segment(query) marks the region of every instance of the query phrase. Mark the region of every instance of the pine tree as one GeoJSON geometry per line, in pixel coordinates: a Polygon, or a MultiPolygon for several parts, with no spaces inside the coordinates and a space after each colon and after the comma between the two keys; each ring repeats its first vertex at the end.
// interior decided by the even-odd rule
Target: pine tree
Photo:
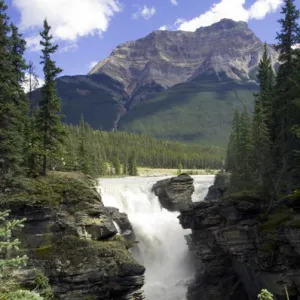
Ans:
{"type": "Polygon", "coordinates": [[[253,158],[254,175],[256,182],[256,186],[259,192],[268,193],[270,192],[270,178],[273,177],[271,173],[273,172],[272,165],[271,141],[273,136],[271,133],[271,129],[273,124],[274,106],[273,102],[274,98],[274,75],[270,59],[267,52],[267,46],[265,43],[264,48],[264,52],[261,60],[259,64],[258,77],[260,86],[260,90],[256,97],[253,119],[253,126],[252,130],[253,140],[253,151],[254,149],[253,158]]]}
{"type": "Polygon", "coordinates": [[[28,136],[27,136],[31,129],[28,128],[30,121],[28,113],[29,111],[29,106],[28,99],[23,89],[22,85],[25,81],[25,72],[28,68],[23,57],[24,55],[26,43],[21,34],[19,34],[17,27],[11,24],[10,51],[14,77],[12,82],[14,86],[14,92],[12,98],[15,104],[16,109],[18,112],[17,123],[18,131],[20,134],[18,140],[18,145],[16,142],[16,147],[20,150],[18,150],[22,155],[22,163],[23,167],[29,167],[28,154],[28,146],[30,141],[28,136]]]}
{"type": "Polygon", "coordinates": [[[128,174],[131,176],[135,176],[137,175],[137,171],[136,154],[134,150],[130,156],[128,162],[128,174]]]}
{"type": "Polygon", "coordinates": [[[29,61],[27,68],[28,76],[28,78],[26,78],[26,83],[28,86],[29,92],[28,90],[29,106],[29,116],[32,117],[33,115],[33,91],[39,87],[39,83],[37,75],[35,72],[35,67],[32,61],[29,61]]]}
{"type": "MultiPolygon", "coordinates": [[[[253,163],[254,171],[254,177],[257,183],[256,185],[260,191],[266,191],[269,184],[269,179],[272,175],[271,176],[272,169],[271,167],[272,163],[271,152],[270,133],[266,123],[267,117],[261,100],[256,105],[256,107],[253,119],[253,141],[254,159],[253,163]]],[[[257,97],[260,99],[262,97],[257,97]]]]}
{"type": "Polygon", "coordinates": [[[20,241],[16,238],[12,238],[12,232],[18,228],[24,227],[24,223],[25,219],[19,220],[9,219],[9,215],[10,211],[8,210],[0,212],[0,278],[1,284],[0,289],[1,299],[14,300],[20,299],[25,300],[44,300],[38,293],[24,290],[18,290],[19,282],[14,278],[13,274],[13,270],[25,265],[28,259],[26,255],[21,256],[17,255],[12,256],[13,252],[19,252],[20,241]]]}
{"type": "Polygon", "coordinates": [[[240,117],[240,126],[239,124],[240,129],[239,146],[240,152],[239,171],[241,175],[242,180],[244,183],[244,188],[247,189],[253,185],[253,139],[251,127],[251,120],[249,115],[247,111],[244,111],[240,117]]]}
{"type": "Polygon", "coordinates": [[[43,157],[42,170],[42,175],[46,175],[47,169],[47,163],[49,162],[49,158],[56,158],[60,151],[63,140],[63,130],[61,109],[60,104],[60,100],[56,93],[56,85],[55,80],[58,74],[62,73],[62,69],[58,68],[52,59],[50,54],[54,54],[58,48],[58,45],[53,45],[50,41],[54,38],[50,33],[51,28],[45,19],[44,24],[44,29],[40,34],[42,39],[40,43],[43,47],[42,51],[41,62],[43,68],[45,84],[42,88],[42,98],[39,103],[39,107],[36,120],[36,128],[39,133],[40,153],[43,157]]]}
{"type": "Polygon", "coordinates": [[[274,151],[273,155],[274,159],[277,163],[276,167],[277,173],[278,180],[281,181],[281,190],[284,189],[291,192],[291,182],[292,184],[291,172],[294,162],[294,156],[296,137],[291,130],[294,111],[293,101],[294,102],[292,91],[293,89],[293,84],[292,77],[295,71],[294,62],[294,57],[295,51],[292,47],[300,42],[300,28],[298,23],[299,13],[294,4],[294,0],[286,0],[282,9],[281,14],[284,16],[279,21],[281,29],[276,38],[278,42],[276,48],[280,53],[279,59],[281,63],[278,71],[275,90],[276,94],[274,105],[274,121],[272,131],[275,138],[273,147],[274,151]]]}
{"type": "Polygon", "coordinates": [[[238,110],[236,109],[234,113],[234,115],[232,123],[232,131],[228,147],[227,156],[227,167],[229,171],[238,172],[240,165],[240,116],[238,110]]]}
{"type": "Polygon", "coordinates": [[[10,52],[13,46],[15,46],[17,50],[21,43],[21,40],[18,36],[18,41],[13,41],[10,35],[11,27],[8,25],[9,19],[6,13],[7,6],[4,3],[4,1],[0,0],[0,183],[2,187],[10,183],[17,178],[17,176],[21,174],[21,166],[23,158],[22,154],[22,134],[20,131],[21,125],[20,114],[21,104],[20,100],[23,95],[18,80],[20,79],[20,75],[17,71],[22,69],[16,69],[13,63],[19,60],[22,53],[22,49],[18,53],[10,52]]]}
{"type": "Polygon", "coordinates": [[[112,162],[115,172],[116,175],[120,175],[121,173],[121,166],[119,158],[117,155],[115,155],[112,162]]]}
{"type": "Polygon", "coordinates": [[[4,282],[4,286],[0,287],[5,291],[9,291],[11,287],[7,284],[11,281],[11,270],[25,264],[27,260],[27,256],[16,256],[12,257],[12,250],[18,251],[19,249],[20,242],[17,238],[12,239],[12,231],[18,228],[22,228],[24,220],[8,220],[9,215],[9,211],[8,210],[0,212],[0,273],[0,277],[4,282]]]}
{"type": "Polygon", "coordinates": [[[78,154],[79,164],[79,169],[84,173],[93,175],[91,164],[90,156],[87,147],[88,144],[86,130],[86,126],[83,115],[81,117],[80,127],[79,144],[78,154]]]}

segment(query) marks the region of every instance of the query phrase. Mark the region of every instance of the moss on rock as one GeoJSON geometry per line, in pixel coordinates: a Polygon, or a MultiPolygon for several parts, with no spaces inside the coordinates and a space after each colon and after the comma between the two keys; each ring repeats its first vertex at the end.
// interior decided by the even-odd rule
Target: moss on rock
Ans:
{"type": "Polygon", "coordinates": [[[37,204],[41,205],[56,206],[62,203],[69,204],[76,204],[82,202],[86,203],[94,199],[99,196],[95,190],[91,186],[92,181],[87,177],[80,173],[79,172],[77,177],[68,175],[68,173],[62,174],[62,172],[56,174],[52,172],[47,176],[32,178],[27,178],[22,181],[23,189],[17,193],[5,195],[2,197],[1,204],[5,203],[16,204],[28,204],[33,205],[37,204]]]}

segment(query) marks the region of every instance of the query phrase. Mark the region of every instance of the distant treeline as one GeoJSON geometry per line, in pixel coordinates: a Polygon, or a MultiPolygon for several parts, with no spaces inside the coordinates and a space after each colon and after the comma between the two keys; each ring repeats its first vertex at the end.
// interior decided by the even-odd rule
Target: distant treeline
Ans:
{"type": "Polygon", "coordinates": [[[186,144],[178,142],[173,142],[157,139],[147,135],[127,133],[128,132],[110,132],[94,130],[86,123],[82,120],[79,126],[66,126],[67,136],[65,146],[65,155],[63,155],[63,164],[57,167],[69,170],[78,170],[97,175],[124,174],[135,175],[137,166],[156,168],[172,168],[176,169],[180,165],[185,169],[217,169],[222,167],[225,155],[225,149],[214,146],[203,146],[195,144],[186,144]]]}

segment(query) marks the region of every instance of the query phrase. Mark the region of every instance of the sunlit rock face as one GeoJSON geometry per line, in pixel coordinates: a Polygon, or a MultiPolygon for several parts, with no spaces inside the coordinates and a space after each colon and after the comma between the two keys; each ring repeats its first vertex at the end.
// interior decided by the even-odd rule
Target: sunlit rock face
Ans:
{"type": "MultiPolygon", "coordinates": [[[[225,76],[234,80],[244,81],[256,79],[255,73],[264,49],[264,45],[248,27],[247,22],[238,22],[228,19],[223,19],[219,22],[207,27],[201,27],[194,32],[178,31],[155,31],[143,38],[133,41],[129,41],[117,47],[112,52],[110,56],[96,65],[88,74],[105,74],[124,84],[125,90],[132,98],[143,98],[153,91],[167,88],[205,74],[217,76],[222,80],[225,76]],[[146,91],[141,87],[146,87],[146,91]]],[[[278,55],[274,49],[268,46],[268,51],[274,66],[277,61],[278,55]]]]}

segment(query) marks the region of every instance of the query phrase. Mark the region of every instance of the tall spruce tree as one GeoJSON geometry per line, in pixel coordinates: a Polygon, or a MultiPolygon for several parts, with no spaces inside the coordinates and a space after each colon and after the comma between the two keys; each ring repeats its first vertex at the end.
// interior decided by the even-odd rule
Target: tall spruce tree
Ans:
{"type": "Polygon", "coordinates": [[[273,123],[273,117],[274,113],[273,111],[274,89],[274,73],[272,67],[270,58],[268,57],[267,46],[265,43],[264,48],[264,52],[261,60],[259,64],[258,75],[257,75],[260,86],[260,90],[256,97],[253,119],[253,135],[254,175],[257,187],[259,192],[267,193],[268,194],[270,190],[270,181],[272,171],[271,140],[271,130],[273,123]]]}
{"type": "Polygon", "coordinates": [[[23,167],[28,167],[28,157],[27,152],[29,140],[27,139],[28,127],[29,122],[30,122],[28,113],[29,111],[29,106],[28,99],[22,86],[25,81],[25,72],[28,67],[25,62],[24,55],[26,43],[22,36],[18,31],[18,29],[15,25],[11,24],[10,51],[14,77],[13,75],[12,82],[14,86],[14,93],[12,94],[12,98],[15,104],[16,109],[18,112],[17,123],[18,131],[20,135],[17,146],[19,150],[22,155],[22,163],[23,167]]]}
{"type": "Polygon", "coordinates": [[[56,88],[56,84],[55,79],[63,70],[57,67],[55,61],[52,60],[51,55],[55,53],[58,48],[58,45],[53,45],[51,41],[53,37],[50,33],[50,28],[46,19],[44,22],[44,29],[40,34],[42,39],[40,43],[43,47],[42,51],[41,62],[40,62],[43,66],[45,84],[42,88],[42,99],[40,100],[36,120],[36,127],[39,134],[40,152],[43,158],[42,169],[42,175],[46,175],[47,171],[47,164],[50,158],[56,158],[60,151],[63,140],[64,133],[63,132],[62,118],[60,100],[57,95],[56,88]]]}
{"type": "Polygon", "coordinates": [[[278,71],[275,90],[276,91],[276,95],[274,103],[274,121],[272,131],[275,138],[275,142],[273,147],[274,151],[274,159],[277,163],[276,167],[277,175],[282,183],[280,189],[283,190],[291,191],[291,186],[292,180],[291,175],[294,162],[294,147],[296,138],[291,130],[292,124],[292,117],[294,113],[294,107],[292,103],[294,102],[292,91],[293,89],[293,83],[292,79],[295,69],[294,63],[295,53],[293,46],[300,42],[300,28],[298,22],[299,16],[299,12],[296,8],[293,0],[285,0],[281,13],[284,16],[279,21],[281,29],[276,38],[278,42],[276,49],[280,52],[279,59],[281,63],[278,71]]]}
{"type": "Polygon", "coordinates": [[[92,165],[90,157],[90,153],[91,154],[87,147],[88,145],[87,133],[86,126],[83,115],[81,117],[80,127],[79,142],[78,156],[79,160],[79,168],[83,173],[88,174],[94,173],[92,171],[92,165]]]}
{"type": "Polygon", "coordinates": [[[134,150],[129,157],[128,164],[128,174],[131,176],[136,176],[138,172],[137,173],[137,168],[136,153],[134,150]]]}
{"type": "Polygon", "coordinates": [[[14,68],[13,63],[20,60],[23,52],[23,50],[13,52],[12,50],[19,49],[23,42],[19,36],[15,36],[16,31],[13,32],[13,37],[10,36],[11,28],[9,24],[9,19],[6,13],[7,7],[3,0],[0,0],[0,184],[3,189],[4,185],[12,183],[18,176],[21,172],[21,164],[23,159],[22,154],[22,134],[20,131],[21,126],[20,113],[20,99],[23,95],[18,80],[21,76],[21,67],[14,68]]]}

